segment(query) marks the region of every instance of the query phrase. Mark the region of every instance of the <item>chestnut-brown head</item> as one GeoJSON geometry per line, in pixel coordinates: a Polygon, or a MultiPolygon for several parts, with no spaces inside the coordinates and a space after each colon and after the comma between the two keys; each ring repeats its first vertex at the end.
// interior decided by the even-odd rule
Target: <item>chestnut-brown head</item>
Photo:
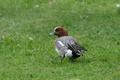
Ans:
{"type": "Polygon", "coordinates": [[[56,27],[54,29],[54,35],[56,35],[58,37],[68,36],[68,32],[62,27],[60,26],[56,27]]]}

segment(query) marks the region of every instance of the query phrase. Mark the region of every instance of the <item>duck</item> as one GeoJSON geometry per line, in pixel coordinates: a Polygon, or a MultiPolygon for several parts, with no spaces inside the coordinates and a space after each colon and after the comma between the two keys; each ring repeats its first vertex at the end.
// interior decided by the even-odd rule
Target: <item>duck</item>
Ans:
{"type": "Polygon", "coordinates": [[[58,26],[56,27],[52,30],[54,31],[49,34],[52,35],[56,36],[55,43],[55,49],[58,54],[59,58],[60,56],[61,63],[65,57],[69,58],[70,61],[72,61],[80,57],[81,56],[83,56],[83,54],[86,50],[87,52],[87,49],[79,44],[79,42],[73,37],[69,35],[67,30],[62,26],[58,26]]]}

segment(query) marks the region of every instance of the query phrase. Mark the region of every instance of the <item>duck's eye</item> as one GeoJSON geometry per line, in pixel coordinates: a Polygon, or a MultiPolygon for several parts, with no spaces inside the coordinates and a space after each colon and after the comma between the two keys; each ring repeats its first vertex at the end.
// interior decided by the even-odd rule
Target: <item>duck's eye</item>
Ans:
{"type": "Polygon", "coordinates": [[[54,30],[57,32],[61,30],[59,29],[54,30]]]}

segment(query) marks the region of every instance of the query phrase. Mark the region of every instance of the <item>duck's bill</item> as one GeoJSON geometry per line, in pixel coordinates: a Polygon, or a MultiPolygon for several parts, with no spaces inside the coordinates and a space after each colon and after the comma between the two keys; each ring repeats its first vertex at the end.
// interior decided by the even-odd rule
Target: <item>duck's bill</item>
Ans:
{"type": "Polygon", "coordinates": [[[54,32],[52,32],[48,34],[52,36],[53,34],[54,36],[54,32]]]}

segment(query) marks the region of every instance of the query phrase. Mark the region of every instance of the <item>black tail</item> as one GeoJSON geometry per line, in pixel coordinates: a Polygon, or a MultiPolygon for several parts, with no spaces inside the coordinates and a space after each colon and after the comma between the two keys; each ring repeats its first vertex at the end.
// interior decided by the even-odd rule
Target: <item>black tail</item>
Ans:
{"type": "Polygon", "coordinates": [[[80,46],[81,50],[88,51],[85,47],[80,46]]]}
{"type": "Polygon", "coordinates": [[[79,56],[84,54],[82,53],[85,51],[87,51],[87,49],[83,47],[78,44],[76,44],[72,45],[68,44],[68,48],[71,50],[72,50],[73,57],[74,59],[78,57],[81,57],[79,56]]]}

